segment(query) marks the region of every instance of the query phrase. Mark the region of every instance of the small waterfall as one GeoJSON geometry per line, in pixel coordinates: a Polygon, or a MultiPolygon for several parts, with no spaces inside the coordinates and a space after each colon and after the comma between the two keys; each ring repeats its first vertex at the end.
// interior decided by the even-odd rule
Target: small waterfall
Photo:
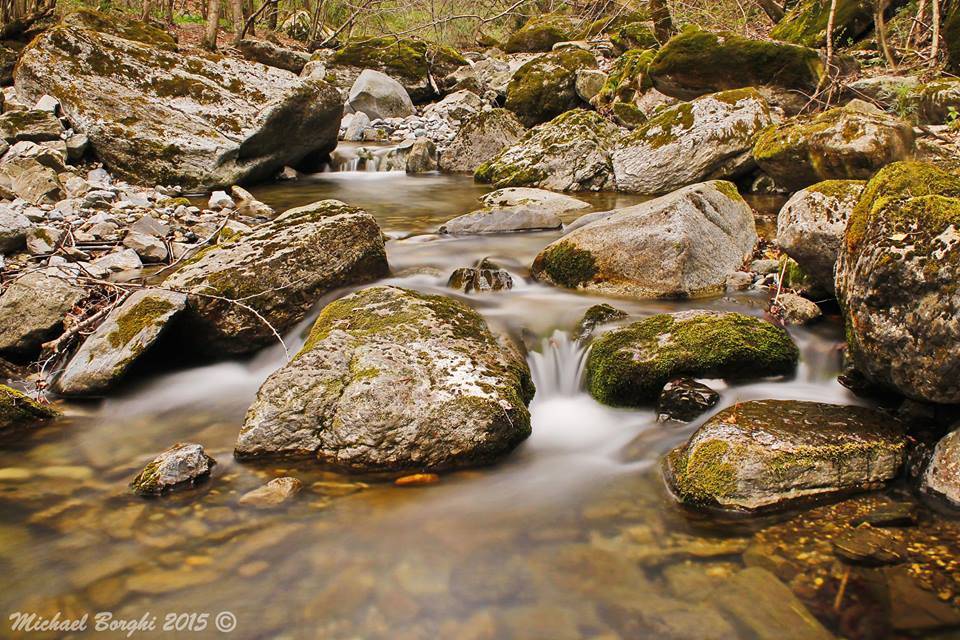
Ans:
{"type": "Polygon", "coordinates": [[[543,339],[540,351],[534,351],[529,354],[529,363],[538,398],[543,399],[558,396],[573,396],[582,392],[587,350],[582,344],[572,339],[567,332],[556,330],[552,335],[543,339]]]}
{"type": "Polygon", "coordinates": [[[401,153],[400,145],[386,146],[360,146],[349,144],[341,144],[331,153],[329,162],[325,166],[324,170],[330,172],[379,172],[401,170],[405,170],[405,153],[401,153]]]}

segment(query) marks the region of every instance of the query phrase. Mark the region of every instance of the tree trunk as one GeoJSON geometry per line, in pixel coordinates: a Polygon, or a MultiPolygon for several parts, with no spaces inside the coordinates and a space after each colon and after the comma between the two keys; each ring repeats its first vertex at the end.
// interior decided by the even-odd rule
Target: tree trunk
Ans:
{"type": "Polygon", "coordinates": [[[774,0],[757,0],[757,3],[766,14],[775,24],[784,18],[785,14],[783,7],[774,0]]]}
{"type": "Polygon", "coordinates": [[[655,37],[661,45],[671,38],[676,32],[669,9],[665,0],[649,0],[648,6],[650,15],[654,22],[655,37]]]}
{"type": "Polygon", "coordinates": [[[174,0],[165,0],[164,5],[164,20],[166,24],[170,25],[174,25],[174,0]]]}
{"type": "Polygon", "coordinates": [[[217,47],[217,37],[219,29],[220,7],[220,0],[208,0],[208,5],[207,22],[203,45],[207,49],[211,51],[216,51],[217,47]]]}
{"type": "Polygon", "coordinates": [[[940,21],[941,23],[940,13],[939,0],[932,0],[932,36],[930,61],[931,66],[936,66],[938,62],[940,41],[940,21]]]}
{"type": "Polygon", "coordinates": [[[152,0],[143,0],[141,11],[141,20],[145,22],[150,18],[152,11],[152,0]]]}
{"type": "Polygon", "coordinates": [[[889,0],[876,0],[874,21],[878,42],[889,67],[892,70],[896,70],[898,66],[894,58],[889,46],[886,35],[886,28],[884,14],[889,4],[889,0]]]}
{"type": "Polygon", "coordinates": [[[234,36],[232,42],[235,45],[242,39],[245,21],[243,8],[244,4],[244,0],[230,0],[230,7],[234,28],[234,36]]]}

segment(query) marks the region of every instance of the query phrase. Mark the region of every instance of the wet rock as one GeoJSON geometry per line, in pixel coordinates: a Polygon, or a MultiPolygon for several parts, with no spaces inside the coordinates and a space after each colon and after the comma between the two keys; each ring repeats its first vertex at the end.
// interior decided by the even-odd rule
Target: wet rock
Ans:
{"type": "Polygon", "coordinates": [[[799,499],[879,486],[897,476],[904,462],[906,446],[902,425],[886,414],[868,408],[795,401],[766,400],[740,403],[721,411],[704,424],[685,444],[675,449],[666,457],[664,475],[678,499],[691,505],[717,505],[728,509],[749,510],[779,506],[799,499]]]}
{"type": "Polygon", "coordinates": [[[447,283],[448,287],[462,291],[466,293],[508,290],[513,288],[513,280],[507,271],[500,269],[472,268],[459,268],[452,273],[447,283]]]}
{"type": "Polygon", "coordinates": [[[50,420],[60,414],[52,408],[38,403],[19,391],[5,385],[0,385],[0,440],[5,441],[20,432],[34,427],[50,420]]]}
{"type": "Polygon", "coordinates": [[[845,106],[836,108],[811,116],[802,116],[784,123],[763,133],[757,140],[753,153],[759,167],[780,185],[790,190],[797,190],[824,180],[866,180],[887,164],[910,157],[914,148],[913,131],[909,124],[881,111],[869,103],[856,100],[845,106]]]}
{"type": "Polygon", "coordinates": [[[326,154],[334,148],[343,103],[335,87],[319,81],[303,81],[288,72],[249,63],[233,57],[183,54],[168,32],[133,20],[83,9],[66,15],[61,22],[32,41],[24,50],[15,72],[17,91],[29,101],[46,94],[57,97],[74,128],[87,136],[101,161],[122,177],[151,184],[178,184],[187,189],[196,190],[271,178],[285,165],[297,165],[307,157],[326,154]]]}
{"type": "Polygon", "coordinates": [[[260,40],[244,39],[235,45],[242,56],[248,59],[268,66],[286,70],[299,75],[310,58],[307,53],[279,46],[270,42],[260,40]]]}
{"type": "Polygon", "coordinates": [[[161,338],[172,320],[186,308],[186,295],[170,291],[144,289],[133,293],[124,303],[112,311],[92,334],[88,336],[68,363],[56,383],[58,391],[65,395],[84,395],[103,392],[124,378],[131,367],[161,338]]]}
{"type": "Polygon", "coordinates": [[[942,498],[955,507],[960,508],[960,428],[943,437],[937,444],[934,450],[933,455],[922,477],[921,485],[924,490],[942,498]]]}
{"type": "Polygon", "coordinates": [[[401,84],[386,74],[370,69],[365,69],[351,87],[347,103],[354,112],[360,112],[366,114],[371,120],[397,117],[402,118],[413,114],[415,110],[409,95],[401,84]]]}
{"type": "Polygon", "coordinates": [[[533,263],[532,274],[535,279],[570,288],[580,288],[593,292],[642,298],[692,297],[722,292],[728,274],[738,270],[752,254],[757,238],[752,211],[730,182],[714,181],[690,186],[635,206],[584,216],[568,227],[568,233],[542,250],[533,263]]]}
{"type": "Polygon", "coordinates": [[[683,376],[706,378],[752,378],[788,374],[795,368],[798,358],[798,349],[786,331],[766,321],[733,312],[689,311],[653,316],[607,333],[595,340],[588,356],[586,374],[588,388],[592,396],[605,404],[635,406],[654,400],[670,379],[683,376]]]}
{"type": "Polygon", "coordinates": [[[930,634],[940,630],[960,627],[960,608],[939,599],[937,594],[920,586],[907,567],[884,567],[883,572],[887,585],[887,590],[890,606],[890,625],[894,630],[911,634],[930,634]]]}
{"type": "Polygon", "coordinates": [[[815,184],[794,194],[782,207],[777,217],[777,243],[789,256],[795,260],[818,287],[830,293],[834,293],[834,269],[839,253],[847,221],[865,187],[864,181],[830,180],[815,184]]]}
{"type": "Polygon", "coordinates": [[[865,524],[875,527],[909,527],[917,524],[918,512],[916,505],[904,502],[878,506],[867,513],[852,520],[850,524],[855,527],[865,524]]]}
{"type": "Polygon", "coordinates": [[[902,563],[907,559],[907,549],[897,537],[878,529],[868,526],[861,526],[847,532],[832,541],[834,552],[840,559],[849,564],[868,566],[879,566],[902,563]]]}
{"type": "Polygon", "coordinates": [[[188,334],[203,353],[219,356],[251,352],[275,340],[273,331],[263,320],[282,333],[301,321],[320,296],[334,288],[377,278],[388,272],[381,230],[369,214],[335,200],[325,200],[291,210],[235,239],[221,239],[216,246],[203,250],[186,262],[181,270],[167,278],[163,286],[188,292],[188,334]],[[229,299],[241,298],[264,319],[226,300],[204,296],[214,294],[229,299]]]}
{"type": "Polygon", "coordinates": [[[753,88],[712,94],[663,110],[644,125],[619,141],[612,152],[613,167],[618,190],[648,194],[666,193],[681,187],[706,180],[738,177],[754,167],[751,152],[757,134],[772,123],[769,108],[765,99],[753,88]]]}
{"type": "Polygon", "coordinates": [[[667,382],[660,394],[657,404],[657,412],[661,420],[674,420],[684,422],[692,421],[715,406],[719,400],[719,394],[708,386],[689,378],[677,378],[667,382]]]}
{"type": "Polygon", "coordinates": [[[291,477],[280,477],[269,481],[265,485],[244,494],[239,501],[239,505],[261,508],[272,508],[288,502],[296,496],[302,489],[302,484],[298,479],[291,477]]]}
{"type": "Polygon", "coordinates": [[[407,174],[416,174],[432,172],[437,170],[438,164],[436,145],[429,138],[418,138],[413,143],[406,157],[405,168],[407,174]]]}
{"type": "Polygon", "coordinates": [[[15,361],[25,361],[37,355],[43,343],[56,337],[62,331],[64,318],[78,302],[86,296],[86,292],[57,269],[53,268],[43,271],[29,272],[13,281],[0,298],[0,354],[15,361]]]}
{"type": "Polygon", "coordinates": [[[716,609],[703,603],[695,604],[653,595],[634,599],[620,598],[612,602],[600,602],[601,611],[623,638],[661,638],[673,640],[720,640],[737,637],[737,633],[716,609]]]}
{"type": "Polygon", "coordinates": [[[25,244],[27,233],[30,229],[32,225],[29,219],[21,213],[10,207],[5,205],[0,205],[0,253],[11,253],[23,248],[25,244]]]}
{"type": "Polygon", "coordinates": [[[141,471],[131,483],[131,489],[136,493],[143,496],[156,496],[189,485],[191,486],[207,478],[216,462],[205,453],[201,445],[189,443],[178,443],[160,454],[141,471]]]}
{"type": "Polygon", "coordinates": [[[489,193],[481,198],[484,208],[457,217],[448,221],[440,227],[439,232],[454,235],[469,235],[481,233],[497,233],[551,229],[556,229],[562,226],[561,214],[589,208],[589,204],[575,198],[540,189],[526,188],[506,188],[489,193]]]}
{"type": "Polygon", "coordinates": [[[488,161],[513,144],[526,132],[526,128],[511,112],[504,109],[494,109],[487,111],[482,111],[468,118],[460,128],[440,158],[440,169],[446,172],[467,172],[472,173],[482,164],[488,161]]]}
{"type": "Polygon", "coordinates": [[[524,125],[531,126],[547,122],[568,111],[586,105],[576,92],[576,80],[577,72],[583,69],[595,69],[597,65],[595,58],[591,53],[578,49],[565,49],[541,55],[526,63],[515,73],[508,86],[505,108],[513,112],[524,125]]]}
{"type": "Polygon", "coordinates": [[[598,327],[608,323],[627,318],[628,314],[608,304],[605,303],[589,307],[578,324],[574,337],[578,341],[585,340],[592,336],[598,327]]]}
{"type": "Polygon", "coordinates": [[[39,143],[49,141],[59,141],[64,131],[63,126],[54,113],[46,110],[11,111],[0,116],[0,137],[10,145],[24,141],[39,143]]]}
{"type": "Polygon", "coordinates": [[[943,403],[960,402],[960,316],[955,312],[958,302],[956,283],[960,275],[960,178],[923,163],[896,163],[881,170],[868,184],[849,220],[836,271],[836,289],[846,321],[849,353],[856,370],[875,385],[895,391],[916,400],[943,403]]]}
{"type": "Polygon", "coordinates": [[[241,459],[270,455],[303,456],[352,471],[407,470],[427,471],[489,463],[506,454],[530,434],[528,403],[534,393],[527,366],[511,346],[499,343],[476,312],[451,298],[428,296],[399,288],[382,286],[365,289],[328,305],[319,316],[303,349],[293,360],[266,380],[247,416],[234,452],[241,459]]]}
{"type": "Polygon", "coordinates": [[[365,137],[365,132],[370,125],[370,119],[365,112],[357,112],[344,116],[344,120],[349,119],[346,129],[342,137],[344,141],[356,142],[363,141],[365,137]]]}
{"type": "Polygon", "coordinates": [[[799,325],[804,325],[809,324],[821,318],[822,314],[821,310],[814,302],[796,294],[781,292],[776,299],[774,311],[779,315],[786,324],[799,325]]]}

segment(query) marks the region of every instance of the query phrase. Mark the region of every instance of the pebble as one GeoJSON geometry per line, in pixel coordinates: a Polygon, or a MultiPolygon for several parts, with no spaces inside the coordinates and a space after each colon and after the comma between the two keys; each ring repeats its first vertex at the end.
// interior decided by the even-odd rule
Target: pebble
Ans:
{"type": "Polygon", "coordinates": [[[434,484],[440,481],[439,475],[434,473],[419,473],[400,477],[394,480],[394,484],[397,486],[417,486],[434,484]]]}

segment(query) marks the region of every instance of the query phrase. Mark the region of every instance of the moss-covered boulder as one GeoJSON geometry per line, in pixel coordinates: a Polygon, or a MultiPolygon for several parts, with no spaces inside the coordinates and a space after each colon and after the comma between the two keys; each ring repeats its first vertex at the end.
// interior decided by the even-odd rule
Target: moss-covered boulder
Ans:
{"type": "Polygon", "coordinates": [[[568,233],[542,250],[533,263],[531,275],[538,280],[565,287],[612,295],[646,298],[683,298],[709,295],[722,292],[727,275],[738,270],[752,254],[757,238],[752,211],[730,182],[714,181],[689,186],[662,197],[635,206],[584,216],[568,227],[568,233]]]}
{"type": "Polygon", "coordinates": [[[207,455],[201,445],[190,443],[177,443],[157,456],[135,477],[130,486],[134,493],[144,496],[158,496],[171,491],[192,486],[207,479],[216,463],[214,459],[207,455]]]}
{"type": "Polygon", "coordinates": [[[830,293],[834,293],[834,269],[840,250],[847,221],[859,199],[865,185],[865,181],[831,180],[818,183],[795,193],[780,210],[777,221],[777,243],[783,251],[797,262],[818,288],[830,293]]]}
{"type": "MultiPolygon", "coordinates": [[[[769,35],[774,39],[814,48],[824,47],[826,43],[826,34],[831,4],[830,0],[802,0],[788,12],[784,18],[779,21],[769,35]]],[[[835,45],[841,46],[857,40],[873,27],[874,3],[869,0],[837,0],[834,22],[833,41],[835,45]]],[[[899,3],[890,3],[891,7],[899,3]]]]}
{"type": "Polygon", "coordinates": [[[739,89],[705,96],[666,109],[629,135],[620,139],[612,151],[613,169],[618,190],[646,194],[660,194],[704,180],[734,178],[746,173],[754,167],[751,151],[757,135],[773,122],[765,99],[755,89],[739,89]]]}
{"type": "Polygon", "coordinates": [[[534,392],[527,365],[513,347],[496,339],[478,313],[452,298],[427,295],[399,288],[384,286],[364,289],[328,305],[319,316],[303,349],[292,361],[267,379],[247,415],[234,452],[241,458],[277,455],[314,458],[322,463],[350,471],[376,471],[437,470],[490,463],[508,453],[531,433],[527,406],[534,392]]]}
{"type": "Polygon", "coordinates": [[[84,289],[76,283],[72,275],[54,268],[41,271],[27,271],[12,282],[0,298],[0,355],[15,362],[26,362],[39,355],[43,343],[56,337],[62,332],[66,316],[87,294],[84,289]]]}
{"type": "Polygon", "coordinates": [[[819,53],[813,49],[796,45],[760,40],[754,40],[731,34],[709,32],[690,26],[665,44],[650,65],[649,72],[655,87],[664,94],[685,100],[689,100],[705,94],[746,87],[757,87],[771,103],[780,106],[791,112],[796,112],[806,104],[818,85],[824,71],[819,53]]]}
{"type": "Polygon", "coordinates": [[[630,49],[616,59],[611,68],[606,81],[591,102],[601,113],[621,118],[625,126],[641,125],[647,118],[641,113],[636,116],[638,99],[646,92],[653,88],[653,84],[648,74],[648,69],[656,54],[655,49],[630,49]],[[620,109],[618,114],[618,105],[627,105],[627,109],[620,109]]]}
{"type": "Polygon", "coordinates": [[[114,14],[107,16],[85,9],[67,15],[60,24],[44,32],[25,48],[15,72],[17,92],[29,104],[47,93],[57,98],[73,127],[87,135],[96,153],[116,176],[151,185],[177,183],[192,191],[271,178],[286,165],[295,166],[306,159],[324,155],[335,147],[343,103],[334,87],[319,81],[302,81],[290,72],[213,54],[193,55],[180,52],[172,37],[164,31],[114,14]]]}
{"type": "Polygon", "coordinates": [[[508,53],[523,53],[546,52],[551,51],[556,43],[575,39],[575,22],[571,17],[555,14],[546,14],[530,18],[520,29],[512,33],[504,44],[504,50],[508,53]]]}
{"type": "Polygon", "coordinates": [[[949,123],[959,117],[960,111],[960,80],[951,78],[942,78],[917,86],[908,96],[908,106],[915,109],[916,119],[922,124],[942,124],[949,123]]]}
{"type": "Polygon", "coordinates": [[[514,144],[506,148],[492,159],[478,166],[474,174],[477,181],[491,183],[498,188],[520,186],[529,186],[560,191],[596,191],[614,188],[614,183],[610,151],[621,131],[618,127],[595,112],[579,109],[566,113],[529,131],[514,144]]]}
{"type": "Polygon", "coordinates": [[[34,427],[59,415],[57,411],[50,407],[38,403],[21,392],[5,385],[0,384],[0,442],[23,431],[34,427]]]}
{"type": "Polygon", "coordinates": [[[442,171],[472,173],[482,164],[490,160],[508,147],[517,142],[527,129],[511,112],[504,109],[497,108],[479,112],[467,119],[459,129],[453,139],[440,156],[439,166],[442,171]]]}
{"type": "Polygon", "coordinates": [[[135,292],[121,305],[112,311],[95,331],[85,339],[56,382],[56,388],[61,394],[74,396],[98,393],[106,390],[121,380],[140,357],[147,353],[166,331],[170,322],[186,307],[186,294],[168,291],[145,289],[135,292]]]}
{"type": "Polygon", "coordinates": [[[656,400],[664,386],[671,379],[682,376],[709,378],[747,379],[790,374],[798,362],[798,348],[785,330],[761,319],[741,314],[703,311],[688,311],[678,313],[656,315],[605,334],[594,341],[587,362],[586,376],[588,389],[593,397],[603,403],[616,406],[638,406],[656,400]]]}
{"type": "Polygon", "coordinates": [[[686,443],[667,454],[663,473],[669,487],[681,502],[695,506],[717,506],[728,509],[749,511],[786,505],[797,500],[879,487],[899,474],[905,460],[906,444],[902,426],[892,417],[875,409],[796,401],[765,400],[739,403],[722,411],[704,424],[686,443]]]}
{"type": "Polygon", "coordinates": [[[856,100],[845,106],[834,108],[816,115],[798,117],[766,131],[757,140],[753,153],[759,167],[779,185],[792,191],[826,180],[868,179],[881,168],[891,163],[911,156],[914,148],[913,128],[907,123],[881,111],[869,103],[856,100]]]}
{"type": "Polygon", "coordinates": [[[585,105],[576,90],[576,72],[581,69],[593,69],[597,67],[596,59],[591,53],[578,48],[566,48],[558,51],[544,54],[528,62],[518,69],[508,85],[505,107],[516,114],[519,120],[527,126],[533,126],[546,122],[567,111],[585,105]]]}
{"type": "Polygon", "coordinates": [[[942,403],[960,403],[960,231],[960,177],[924,163],[902,162],[885,167],[868,183],[847,224],[836,272],[836,289],[846,321],[849,353],[857,370],[871,382],[914,399],[942,403]]]}
{"type": "Polygon", "coordinates": [[[388,269],[381,231],[371,215],[336,200],[325,200],[287,211],[272,221],[258,226],[251,232],[221,239],[219,244],[202,250],[162,283],[165,288],[188,293],[188,308],[183,320],[182,338],[195,343],[197,349],[208,355],[219,356],[252,352],[276,340],[275,332],[283,333],[302,320],[320,296],[337,287],[373,280],[386,274],[388,269]]]}
{"type": "Polygon", "coordinates": [[[656,38],[652,24],[648,22],[633,22],[624,25],[610,35],[611,43],[621,51],[626,51],[634,49],[655,49],[659,47],[659,43],[656,38]]]}

